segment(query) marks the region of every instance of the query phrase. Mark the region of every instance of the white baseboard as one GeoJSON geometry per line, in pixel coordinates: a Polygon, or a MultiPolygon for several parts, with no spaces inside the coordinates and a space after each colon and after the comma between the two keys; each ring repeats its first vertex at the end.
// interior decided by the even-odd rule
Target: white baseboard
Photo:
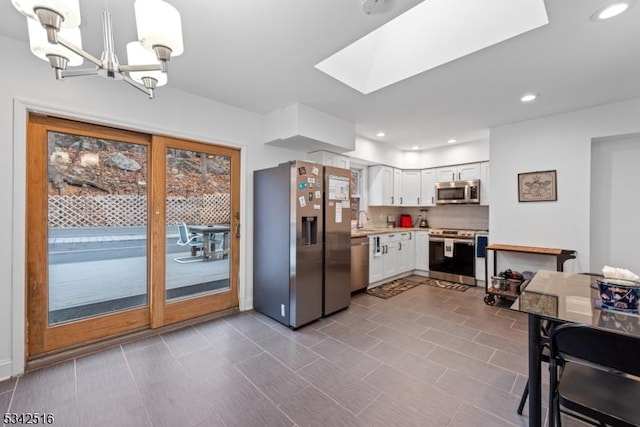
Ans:
{"type": "Polygon", "coordinates": [[[253,299],[251,298],[250,299],[246,299],[242,301],[244,302],[240,305],[240,311],[248,311],[253,309],[253,299]]]}
{"type": "Polygon", "coordinates": [[[12,360],[8,359],[6,360],[0,360],[0,381],[4,381],[12,376],[12,360]]]}

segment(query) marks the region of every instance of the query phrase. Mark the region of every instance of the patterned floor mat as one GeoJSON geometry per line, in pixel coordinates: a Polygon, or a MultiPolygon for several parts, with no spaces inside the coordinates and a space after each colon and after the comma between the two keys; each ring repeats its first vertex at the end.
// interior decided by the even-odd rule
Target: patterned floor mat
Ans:
{"type": "Polygon", "coordinates": [[[433,279],[429,278],[425,278],[418,284],[437,287],[445,289],[453,290],[463,292],[469,289],[471,287],[464,284],[451,282],[443,280],[433,279]]]}
{"type": "Polygon", "coordinates": [[[392,297],[412,288],[419,284],[419,282],[404,279],[398,279],[373,288],[367,290],[366,293],[381,298],[386,299],[392,297]]]}

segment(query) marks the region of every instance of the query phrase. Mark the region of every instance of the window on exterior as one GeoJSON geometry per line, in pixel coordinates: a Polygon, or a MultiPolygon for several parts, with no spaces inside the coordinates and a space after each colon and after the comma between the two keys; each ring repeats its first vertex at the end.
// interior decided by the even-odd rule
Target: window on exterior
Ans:
{"type": "Polygon", "coordinates": [[[354,168],[351,171],[351,181],[350,185],[351,191],[351,221],[357,220],[357,215],[360,209],[360,204],[362,176],[362,170],[354,168]]]}

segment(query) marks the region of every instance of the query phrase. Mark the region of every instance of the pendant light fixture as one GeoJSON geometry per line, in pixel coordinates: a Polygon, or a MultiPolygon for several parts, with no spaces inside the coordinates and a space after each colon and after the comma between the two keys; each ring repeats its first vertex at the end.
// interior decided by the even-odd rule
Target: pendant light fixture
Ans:
{"type": "Polygon", "coordinates": [[[136,0],[134,6],[136,18],[138,41],[130,42],[127,46],[128,65],[120,63],[115,53],[112,22],[107,0],[104,3],[103,22],[103,38],[104,48],[100,59],[82,49],[81,36],[79,27],[81,20],[79,0],[11,0],[15,8],[27,17],[31,52],[35,55],[48,62],[55,71],[56,79],[80,76],[97,75],[114,80],[123,80],[153,98],[157,87],[165,85],[167,81],[168,64],[171,58],[184,53],[180,13],[170,4],[162,0],[136,0]],[[83,64],[84,59],[94,64],[94,69],[66,69],[83,64]]]}

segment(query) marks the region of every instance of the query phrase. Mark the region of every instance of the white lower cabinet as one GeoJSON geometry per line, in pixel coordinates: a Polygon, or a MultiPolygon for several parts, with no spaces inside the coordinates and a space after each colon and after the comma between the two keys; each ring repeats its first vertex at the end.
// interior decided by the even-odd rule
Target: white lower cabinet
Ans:
{"type": "Polygon", "coordinates": [[[415,241],[414,232],[408,231],[397,232],[370,236],[369,278],[369,284],[376,283],[393,276],[411,271],[415,269],[415,241]]]}
{"type": "Polygon", "coordinates": [[[397,263],[398,267],[397,272],[402,273],[407,272],[414,269],[415,262],[414,257],[414,247],[413,232],[401,232],[398,244],[397,263]]]}
{"type": "Polygon", "coordinates": [[[369,270],[369,283],[374,283],[379,281],[384,278],[383,251],[381,240],[381,236],[378,235],[369,237],[370,243],[369,270]]]}
{"type": "Polygon", "coordinates": [[[388,241],[384,246],[383,263],[383,279],[396,275],[399,271],[399,267],[398,256],[399,252],[398,247],[398,241],[388,241]]]}
{"type": "Polygon", "coordinates": [[[428,271],[429,269],[429,236],[427,231],[418,231],[414,233],[415,235],[415,270],[428,271]]]}

